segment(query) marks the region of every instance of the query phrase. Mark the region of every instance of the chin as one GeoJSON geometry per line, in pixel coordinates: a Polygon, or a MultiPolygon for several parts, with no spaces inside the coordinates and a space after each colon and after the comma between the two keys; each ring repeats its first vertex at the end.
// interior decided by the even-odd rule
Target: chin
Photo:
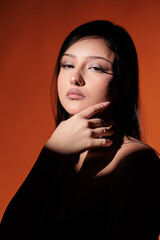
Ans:
{"type": "Polygon", "coordinates": [[[85,106],[84,105],[82,106],[83,105],[75,106],[75,105],[71,103],[70,106],[63,106],[66,111],[67,111],[69,115],[74,115],[80,112],[86,108],[90,106],[89,105],[85,106]]]}
{"type": "Polygon", "coordinates": [[[68,113],[70,115],[74,115],[82,111],[84,109],[65,109],[68,113]]]}

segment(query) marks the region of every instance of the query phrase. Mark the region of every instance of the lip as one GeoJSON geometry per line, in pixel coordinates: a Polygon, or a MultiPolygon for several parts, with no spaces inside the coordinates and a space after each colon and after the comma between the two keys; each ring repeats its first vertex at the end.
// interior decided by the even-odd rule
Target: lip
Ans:
{"type": "Polygon", "coordinates": [[[69,90],[66,95],[67,97],[68,98],[73,100],[77,100],[85,98],[84,94],[78,89],[75,89],[73,88],[69,90]]]}

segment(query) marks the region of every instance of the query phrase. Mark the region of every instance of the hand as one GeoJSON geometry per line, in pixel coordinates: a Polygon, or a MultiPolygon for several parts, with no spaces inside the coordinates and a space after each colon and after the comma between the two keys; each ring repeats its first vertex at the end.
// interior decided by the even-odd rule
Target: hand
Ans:
{"type": "Polygon", "coordinates": [[[69,154],[80,153],[88,149],[109,146],[112,144],[112,141],[103,137],[111,136],[113,133],[107,125],[102,119],[98,118],[94,118],[90,119],[94,114],[101,112],[107,109],[111,102],[103,102],[105,103],[100,103],[89,107],[74,115],[70,118],[60,123],[53,133],[51,137],[47,142],[45,146],[50,149],[61,154],[69,154]]]}

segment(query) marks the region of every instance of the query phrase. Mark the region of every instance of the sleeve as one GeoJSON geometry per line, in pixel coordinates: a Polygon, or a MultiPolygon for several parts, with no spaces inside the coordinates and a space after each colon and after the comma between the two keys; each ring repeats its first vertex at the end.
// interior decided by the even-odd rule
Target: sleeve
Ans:
{"type": "Polygon", "coordinates": [[[62,169],[65,162],[63,156],[52,151],[44,147],[40,153],[38,158],[36,162],[24,182],[19,189],[9,204],[3,216],[1,223],[0,229],[1,233],[1,239],[7,240],[10,239],[21,239],[26,240],[39,239],[37,240],[43,239],[43,227],[50,195],[53,190],[59,175],[62,169]]]}

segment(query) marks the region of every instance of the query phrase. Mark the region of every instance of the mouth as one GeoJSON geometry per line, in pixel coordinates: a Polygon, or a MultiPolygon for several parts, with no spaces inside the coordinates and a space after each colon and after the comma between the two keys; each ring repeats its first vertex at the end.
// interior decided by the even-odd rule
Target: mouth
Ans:
{"type": "Polygon", "coordinates": [[[86,97],[84,95],[80,90],[76,89],[73,88],[69,90],[66,95],[68,99],[73,100],[80,100],[86,97]]]}

